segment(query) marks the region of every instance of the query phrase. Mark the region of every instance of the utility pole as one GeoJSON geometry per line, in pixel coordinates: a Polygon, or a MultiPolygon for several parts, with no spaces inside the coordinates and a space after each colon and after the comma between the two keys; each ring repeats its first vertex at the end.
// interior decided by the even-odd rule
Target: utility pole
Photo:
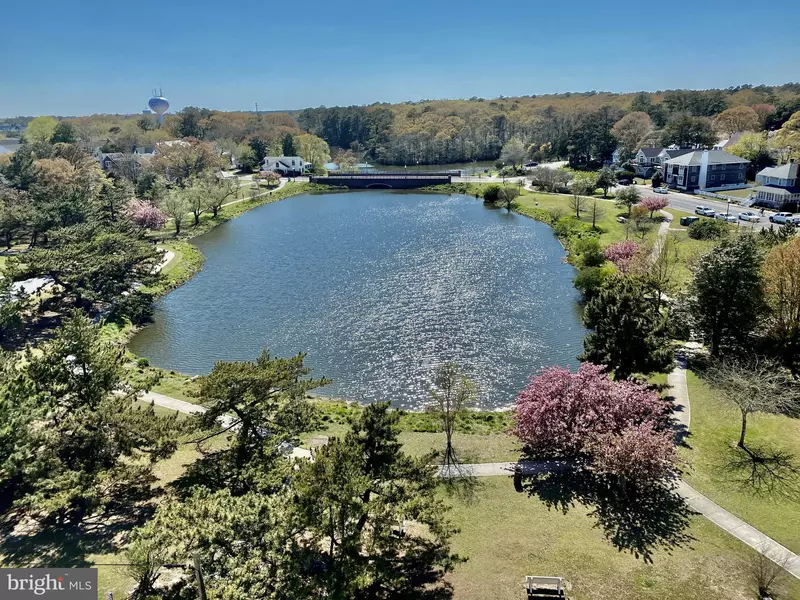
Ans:
{"type": "Polygon", "coordinates": [[[198,588],[199,596],[199,600],[207,600],[206,590],[205,588],[200,561],[199,554],[195,553],[193,557],[193,560],[195,576],[198,588]]]}

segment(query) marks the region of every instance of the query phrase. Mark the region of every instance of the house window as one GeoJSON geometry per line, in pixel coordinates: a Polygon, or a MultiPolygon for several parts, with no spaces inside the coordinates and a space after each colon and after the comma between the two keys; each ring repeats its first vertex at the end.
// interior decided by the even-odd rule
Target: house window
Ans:
{"type": "Polygon", "coordinates": [[[716,179],[716,175],[711,175],[710,177],[710,181],[714,181],[716,179]]]}
{"type": "Polygon", "coordinates": [[[295,160],[292,160],[292,166],[295,166],[295,160]]]}
{"type": "Polygon", "coordinates": [[[691,177],[691,181],[692,183],[696,182],[696,177],[694,176],[691,177]]]}
{"type": "Polygon", "coordinates": [[[726,178],[725,174],[721,174],[720,177],[720,181],[724,181],[726,178]]]}

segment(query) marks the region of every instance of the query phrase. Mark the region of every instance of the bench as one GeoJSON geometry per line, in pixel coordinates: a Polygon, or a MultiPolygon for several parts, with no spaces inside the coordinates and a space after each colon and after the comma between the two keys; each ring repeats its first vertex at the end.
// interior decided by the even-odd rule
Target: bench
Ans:
{"type": "Polygon", "coordinates": [[[622,216],[618,216],[616,220],[620,223],[625,223],[627,220],[627,218],[622,216]]]}
{"type": "Polygon", "coordinates": [[[540,596],[555,596],[563,599],[565,592],[565,583],[563,577],[531,576],[526,576],[525,581],[525,587],[529,598],[540,596]]]}

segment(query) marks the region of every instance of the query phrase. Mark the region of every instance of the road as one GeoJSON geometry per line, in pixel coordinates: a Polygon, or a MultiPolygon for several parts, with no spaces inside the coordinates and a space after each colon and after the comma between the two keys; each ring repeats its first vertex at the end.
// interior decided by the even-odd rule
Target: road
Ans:
{"type": "MultiPolygon", "coordinates": [[[[753,207],[744,207],[734,204],[727,205],[726,203],[721,201],[694,195],[677,192],[670,190],[666,197],[669,201],[670,207],[685,212],[694,214],[695,207],[700,205],[709,207],[719,213],[727,213],[736,216],[738,225],[745,227],[756,229],[769,228],[771,224],[768,220],[769,216],[776,213],[772,211],[765,211],[764,215],[759,223],[752,223],[738,220],[738,215],[743,212],[749,211],[758,213],[760,209],[753,207]]],[[[657,196],[650,187],[646,186],[637,185],[635,186],[642,194],[642,196],[657,196]]]]}

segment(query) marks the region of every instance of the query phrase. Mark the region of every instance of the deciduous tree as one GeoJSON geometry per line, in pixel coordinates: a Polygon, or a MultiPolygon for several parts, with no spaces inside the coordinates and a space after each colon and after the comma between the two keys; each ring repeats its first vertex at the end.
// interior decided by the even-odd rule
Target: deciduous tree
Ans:
{"type": "Polygon", "coordinates": [[[433,402],[426,410],[433,413],[440,422],[445,435],[445,448],[442,455],[443,469],[449,474],[455,475],[460,474],[461,464],[456,454],[453,444],[453,438],[458,420],[475,401],[476,389],[473,383],[459,371],[458,365],[454,363],[445,363],[438,368],[434,380],[434,387],[430,392],[433,402]]]}
{"type": "Polygon", "coordinates": [[[622,189],[617,192],[615,200],[617,206],[627,208],[629,218],[630,216],[632,207],[640,201],[641,195],[637,188],[630,186],[622,189]]]}
{"type": "Polygon", "coordinates": [[[795,378],[800,377],[800,238],[796,237],[789,241],[773,248],[766,258],[763,272],[764,292],[769,310],[767,322],[767,335],[770,352],[779,358],[784,366],[789,369],[795,378]]]}
{"type": "Polygon", "coordinates": [[[527,151],[525,146],[521,140],[517,138],[513,138],[504,145],[500,154],[500,160],[507,165],[516,166],[524,163],[527,156],[527,151]]]}
{"type": "Polygon", "coordinates": [[[722,111],[714,120],[714,128],[718,131],[730,135],[734,133],[746,131],[755,131],[759,129],[760,123],[759,117],[753,108],[746,106],[737,106],[722,111]]]}
{"type": "Polygon", "coordinates": [[[50,142],[58,122],[55,118],[48,116],[40,116],[33,119],[29,122],[25,130],[24,135],[27,142],[50,142]]]}
{"type": "Polygon", "coordinates": [[[669,200],[666,198],[654,196],[643,198],[639,204],[649,212],[649,218],[652,219],[655,212],[662,210],[669,205],[669,200]]]}
{"type": "Polygon", "coordinates": [[[649,115],[645,112],[631,112],[615,123],[611,131],[612,135],[617,139],[629,158],[637,152],[643,139],[649,133],[654,129],[653,123],[649,115]]]}

